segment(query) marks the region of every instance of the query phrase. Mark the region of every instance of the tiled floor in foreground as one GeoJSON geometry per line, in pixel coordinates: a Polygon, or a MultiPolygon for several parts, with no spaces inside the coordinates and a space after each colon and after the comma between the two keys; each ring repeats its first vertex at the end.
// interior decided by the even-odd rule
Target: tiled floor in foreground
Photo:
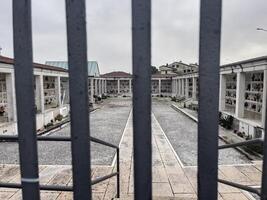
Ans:
{"type": "MultiPolygon", "coordinates": [[[[197,167],[183,167],[171,147],[164,133],[154,115],[153,114],[152,119],[153,141],[152,139],[153,149],[153,196],[158,199],[166,199],[163,197],[168,197],[167,199],[178,199],[183,200],[196,199],[197,183],[197,179],[196,175],[197,171],[197,167]]],[[[131,199],[133,195],[133,177],[132,154],[132,120],[129,120],[125,130],[124,137],[121,146],[121,179],[122,189],[121,191],[122,197],[127,197],[131,199]]],[[[224,179],[251,186],[259,186],[261,177],[261,163],[259,162],[254,164],[235,166],[219,166],[219,178],[224,179]]],[[[249,200],[250,196],[245,192],[219,183],[219,199],[228,200],[249,200]]]]}
{"type": "MultiPolygon", "coordinates": [[[[45,185],[72,185],[72,177],[71,166],[65,165],[58,165],[54,166],[50,165],[46,166],[43,165],[39,167],[40,173],[40,184],[45,185]]],[[[0,178],[1,182],[18,183],[20,180],[20,173],[18,165],[0,165],[0,178]]],[[[41,199],[50,200],[55,200],[55,199],[59,200],[72,199],[72,192],[52,192],[46,191],[41,193],[41,199]]],[[[12,200],[17,200],[21,199],[21,191],[16,189],[0,188],[0,199],[3,200],[9,199],[12,200]]],[[[93,187],[93,193],[94,199],[103,199],[106,192],[108,181],[107,181],[94,186],[93,187]]],[[[108,174],[112,171],[112,167],[106,166],[94,166],[92,169],[92,179],[108,174]]]]}
{"type": "MultiPolygon", "coordinates": [[[[155,198],[160,199],[178,199],[183,200],[196,199],[197,184],[196,183],[196,167],[183,167],[179,162],[154,115],[152,116],[153,140],[153,194],[155,198]]],[[[132,119],[130,116],[125,129],[124,136],[120,146],[121,180],[121,198],[131,199],[133,195],[133,176],[132,153],[132,119]]],[[[219,176],[224,179],[229,180],[247,185],[258,186],[261,178],[261,163],[256,163],[251,165],[231,166],[220,166],[219,171],[219,176]]],[[[71,170],[71,166],[40,166],[40,179],[42,184],[68,185],[72,184],[71,170]]],[[[107,200],[115,197],[116,191],[116,177],[99,184],[93,187],[93,195],[94,199],[103,199],[107,200]]],[[[225,185],[219,184],[219,199],[228,200],[250,200],[247,194],[237,189],[225,185]]],[[[19,182],[20,177],[18,166],[12,165],[2,165],[0,168],[0,180],[4,182],[19,182]]],[[[72,192],[41,192],[42,199],[59,200],[72,199],[72,192]]],[[[0,199],[21,199],[21,194],[19,190],[0,188],[0,199]]],[[[110,173],[115,168],[108,166],[94,166],[92,172],[92,178],[96,178],[110,173]]]]}

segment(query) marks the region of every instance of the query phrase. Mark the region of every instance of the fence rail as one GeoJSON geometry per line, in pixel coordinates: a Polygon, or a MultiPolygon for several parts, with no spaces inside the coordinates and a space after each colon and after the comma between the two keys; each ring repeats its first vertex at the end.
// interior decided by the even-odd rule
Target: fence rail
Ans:
{"type": "Polygon", "coordinates": [[[151,132],[151,68],[150,70],[151,62],[151,0],[132,0],[132,45],[133,69],[132,67],[133,75],[133,131],[134,145],[133,143],[134,151],[134,191],[135,199],[140,200],[148,200],[152,199],[152,155],[151,132]]]}
{"type": "Polygon", "coordinates": [[[32,40],[31,13],[31,0],[13,0],[13,24],[14,58],[15,62],[14,63],[15,78],[16,96],[18,129],[19,143],[19,155],[21,175],[22,195],[23,199],[36,200],[40,199],[39,187],[38,156],[37,150],[36,131],[35,106],[34,99],[33,70],[32,40]]]}
{"type": "Polygon", "coordinates": [[[213,199],[217,199],[217,191],[218,185],[217,181],[218,173],[218,143],[219,99],[219,76],[220,54],[221,21],[221,16],[222,4],[221,0],[201,0],[200,13],[200,25],[199,48],[199,101],[198,124],[198,195],[198,199],[202,200],[213,199]]]}
{"type": "MultiPolygon", "coordinates": [[[[117,171],[113,173],[98,178],[91,181],[91,185],[94,185],[116,176],[117,178],[117,192],[116,197],[120,198],[120,164],[119,160],[120,160],[119,150],[120,150],[118,146],[112,144],[99,139],[94,137],[91,137],[87,140],[89,141],[116,149],[117,171]]],[[[67,142],[71,142],[71,137],[59,136],[37,136],[37,141],[48,141],[67,142]]],[[[68,186],[48,185],[41,185],[39,186],[40,190],[59,191],[73,191],[73,186],[68,186]]],[[[0,138],[0,142],[7,142],[5,141],[12,142],[18,142],[19,139],[18,136],[10,135],[1,135],[0,138]]],[[[4,183],[0,181],[0,187],[21,189],[22,185],[21,184],[11,183],[4,183]]]]}

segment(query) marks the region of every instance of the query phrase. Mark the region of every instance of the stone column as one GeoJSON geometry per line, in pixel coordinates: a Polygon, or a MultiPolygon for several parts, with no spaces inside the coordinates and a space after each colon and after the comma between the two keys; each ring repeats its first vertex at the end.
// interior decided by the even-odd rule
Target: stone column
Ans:
{"type": "Polygon", "coordinates": [[[187,77],[185,80],[185,97],[188,98],[189,98],[189,81],[187,77]]]}
{"type": "Polygon", "coordinates": [[[176,97],[177,96],[179,96],[179,88],[180,90],[179,86],[180,88],[179,83],[179,79],[176,79],[177,89],[176,97]]]}
{"type": "Polygon", "coordinates": [[[117,86],[118,94],[120,94],[120,79],[118,79],[117,82],[117,86]]]}
{"type": "Polygon", "coordinates": [[[132,91],[132,81],[133,80],[129,79],[129,92],[131,95],[132,91]]]}
{"type": "Polygon", "coordinates": [[[181,94],[183,96],[185,96],[184,85],[184,79],[181,79],[181,89],[182,87],[181,94]]]}
{"type": "Polygon", "coordinates": [[[99,78],[97,81],[97,87],[98,95],[101,95],[101,80],[99,78]]]}
{"type": "Polygon", "coordinates": [[[107,93],[107,80],[105,78],[104,91],[106,95],[107,93]]]}
{"type": "Polygon", "coordinates": [[[97,87],[98,95],[101,95],[101,89],[100,84],[101,86],[101,80],[97,79],[97,87]]]}
{"type": "Polygon", "coordinates": [[[175,79],[172,79],[171,84],[172,84],[171,91],[172,96],[175,96],[175,79]]]}
{"type": "Polygon", "coordinates": [[[237,79],[236,96],[236,102],[235,115],[239,118],[245,117],[244,116],[244,109],[245,93],[245,73],[241,72],[238,72],[237,75],[237,79]]]}
{"type": "Polygon", "coordinates": [[[175,92],[174,96],[177,96],[178,88],[177,89],[178,84],[177,83],[177,79],[175,79],[174,82],[175,88],[175,92]]]}
{"type": "Polygon", "coordinates": [[[102,81],[103,80],[99,79],[99,95],[102,95],[103,91],[102,90],[102,81]]]}
{"type": "Polygon", "coordinates": [[[90,80],[90,91],[91,89],[90,93],[91,103],[95,102],[94,101],[94,81],[92,77],[90,80]]]}
{"type": "Polygon", "coordinates": [[[180,79],[177,79],[177,84],[178,84],[177,88],[178,86],[178,91],[177,95],[180,96],[181,94],[181,88],[180,79]]]}
{"type": "Polygon", "coordinates": [[[173,88],[174,86],[173,91],[173,96],[176,96],[177,92],[177,80],[175,78],[173,81],[173,88]]]}
{"type": "Polygon", "coordinates": [[[176,80],[176,98],[178,96],[179,92],[179,83],[177,78],[176,80]]]}
{"type": "Polygon", "coordinates": [[[262,127],[266,129],[265,124],[265,120],[267,116],[265,115],[267,115],[266,110],[267,93],[267,70],[264,70],[264,77],[263,90],[263,94],[262,109],[262,127]]]}
{"type": "Polygon", "coordinates": [[[197,99],[196,94],[197,93],[196,89],[197,85],[196,84],[196,79],[198,78],[194,77],[191,79],[193,80],[192,91],[192,97],[195,101],[197,99]]]}
{"type": "Polygon", "coordinates": [[[171,82],[171,96],[174,96],[174,79],[172,79],[171,82]]]}
{"type": "Polygon", "coordinates": [[[36,102],[37,110],[40,110],[42,114],[43,112],[44,114],[44,94],[43,79],[43,75],[37,75],[39,76],[35,76],[35,80],[36,90],[35,89],[36,95],[36,102]]]}
{"type": "Polygon", "coordinates": [[[58,106],[61,107],[62,106],[61,97],[61,83],[60,76],[57,76],[55,82],[56,80],[55,86],[56,84],[56,95],[58,102],[58,106]]]}
{"type": "Polygon", "coordinates": [[[10,74],[6,74],[6,87],[7,99],[7,103],[8,121],[11,122],[15,122],[17,121],[16,112],[16,107],[15,92],[15,88],[14,73],[8,73],[10,74]]]}
{"type": "Polygon", "coordinates": [[[184,96],[184,79],[179,80],[181,81],[181,96],[184,96]]]}
{"type": "Polygon", "coordinates": [[[98,79],[98,95],[102,96],[101,95],[101,81],[102,80],[98,79]]]}
{"type": "Polygon", "coordinates": [[[99,94],[102,95],[102,80],[100,78],[99,83],[99,94]]]}
{"type": "Polygon", "coordinates": [[[219,110],[221,111],[225,110],[225,104],[226,88],[226,76],[222,74],[220,76],[220,86],[219,101],[219,110]]]}
{"type": "Polygon", "coordinates": [[[102,91],[102,94],[105,94],[105,88],[104,90],[105,86],[105,80],[100,81],[102,82],[102,89],[101,87],[102,91]]]}
{"type": "Polygon", "coordinates": [[[98,95],[98,90],[97,92],[98,88],[97,83],[97,79],[94,79],[94,94],[97,95],[98,95]]]}
{"type": "Polygon", "coordinates": [[[161,79],[159,79],[159,95],[161,95],[161,79]]]}
{"type": "Polygon", "coordinates": [[[100,80],[99,79],[95,80],[97,81],[97,95],[100,95],[100,91],[101,93],[100,89],[99,84],[100,86],[100,80]]]}
{"type": "Polygon", "coordinates": [[[100,78],[99,83],[99,94],[102,95],[102,80],[100,78]]]}

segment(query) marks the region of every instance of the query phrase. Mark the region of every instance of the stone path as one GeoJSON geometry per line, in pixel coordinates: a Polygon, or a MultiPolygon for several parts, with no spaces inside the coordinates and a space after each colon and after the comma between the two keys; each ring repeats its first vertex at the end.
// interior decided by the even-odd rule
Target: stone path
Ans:
{"type": "MultiPolygon", "coordinates": [[[[198,134],[197,129],[197,123],[182,113],[175,110],[167,103],[159,101],[153,101],[153,112],[155,116],[159,122],[164,132],[170,141],[174,149],[180,158],[184,166],[197,166],[197,152],[198,154],[197,145],[197,138],[198,134]]],[[[252,163],[246,156],[233,148],[228,149],[219,150],[219,164],[229,165],[236,164],[247,164],[252,163]]],[[[224,144],[223,140],[219,140],[219,145],[224,144]]],[[[222,131],[223,131],[220,127],[220,135],[222,131]]]]}
{"type": "MultiPolygon", "coordinates": [[[[91,136],[104,140],[115,145],[119,145],[124,128],[128,117],[131,110],[131,99],[121,99],[106,99],[101,108],[90,114],[90,126],[91,136]]],[[[39,164],[44,165],[71,165],[71,146],[70,142],[58,142],[38,141],[38,152],[39,164]]],[[[92,164],[97,165],[111,165],[115,153],[114,149],[99,144],[91,143],[91,158],[92,164]]],[[[18,144],[13,142],[0,142],[0,164],[19,164],[18,144]]],[[[70,136],[70,126],[68,123],[65,127],[50,134],[52,136],[70,136]]]]}
{"type": "MultiPolygon", "coordinates": [[[[183,200],[196,199],[197,183],[196,173],[197,167],[184,167],[180,164],[179,159],[174,152],[171,146],[154,115],[152,115],[152,125],[153,135],[152,139],[153,149],[153,196],[157,199],[175,199],[183,200]]],[[[121,199],[133,199],[133,169],[132,134],[132,117],[130,115],[125,128],[123,139],[120,145],[121,183],[121,199]]],[[[256,186],[260,185],[261,169],[261,161],[246,165],[232,166],[220,166],[219,171],[219,177],[228,180],[233,181],[247,185],[256,186]]],[[[40,166],[40,179],[42,184],[59,184],[68,185],[72,184],[71,170],[71,166],[60,166],[40,166]]],[[[94,199],[108,200],[116,196],[116,178],[112,178],[93,187],[93,195],[94,199]]],[[[224,200],[247,200],[251,199],[248,194],[237,189],[221,184],[219,184],[219,199],[224,200]]],[[[12,165],[2,165],[0,168],[0,181],[19,182],[19,170],[18,166],[12,165]]],[[[56,200],[72,199],[72,192],[42,192],[42,199],[56,200]]],[[[20,199],[20,190],[0,188],[0,199],[20,199]]],[[[117,166],[94,166],[92,176],[94,178],[107,174],[115,170],[117,166]]]]}

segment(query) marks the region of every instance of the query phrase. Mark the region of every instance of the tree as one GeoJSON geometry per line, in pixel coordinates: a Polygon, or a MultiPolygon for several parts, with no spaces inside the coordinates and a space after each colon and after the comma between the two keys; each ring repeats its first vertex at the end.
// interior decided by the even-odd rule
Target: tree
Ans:
{"type": "Polygon", "coordinates": [[[151,74],[155,74],[159,71],[158,70],[155,66],[151,66],[151,74]]]}

